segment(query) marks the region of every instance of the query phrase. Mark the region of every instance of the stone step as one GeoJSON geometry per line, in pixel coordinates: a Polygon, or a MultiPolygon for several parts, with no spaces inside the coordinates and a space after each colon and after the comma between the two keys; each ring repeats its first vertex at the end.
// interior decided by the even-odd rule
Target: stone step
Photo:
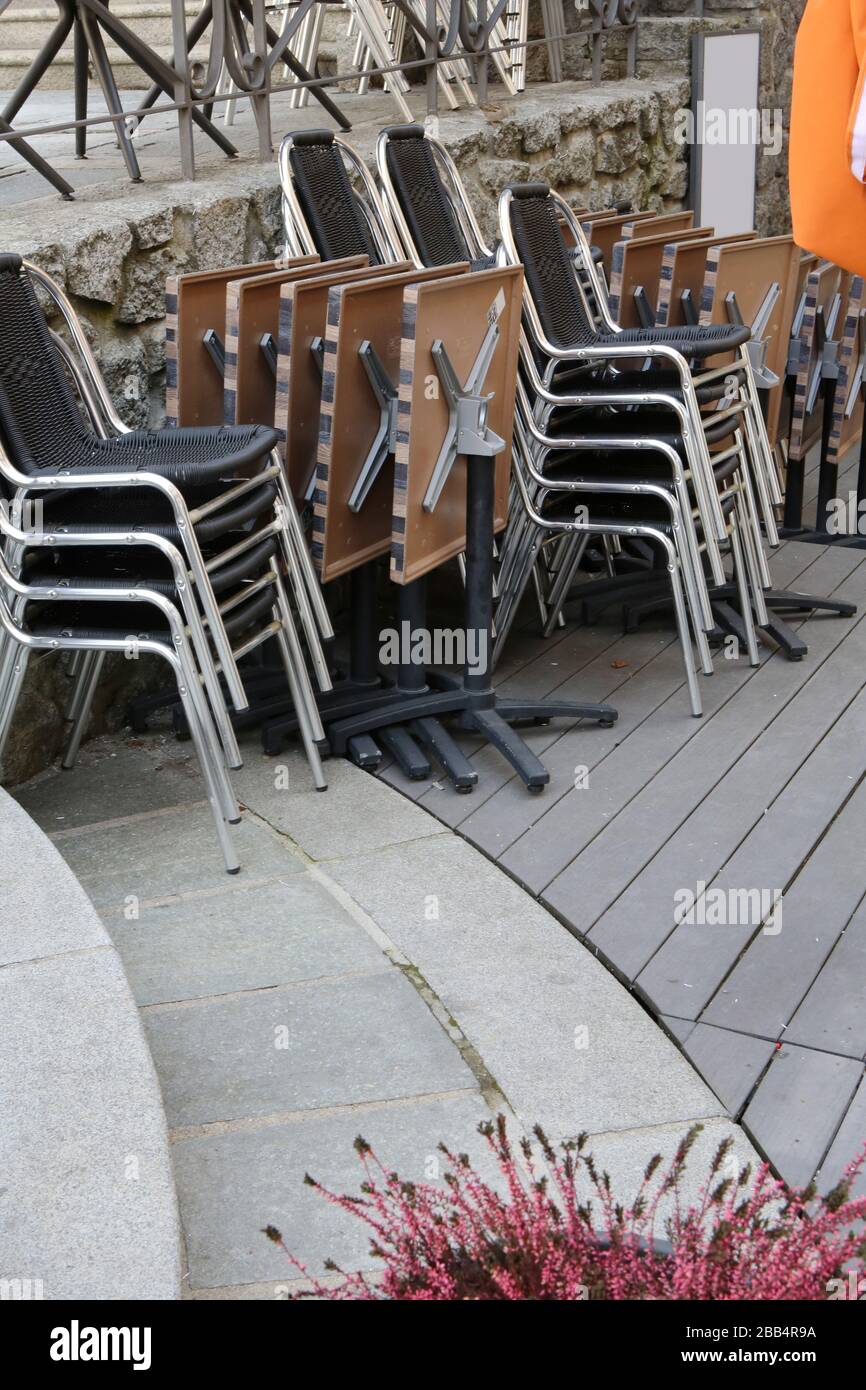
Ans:
{"type": "MultiPolygon", "coordinates": [[[[11,90],[30,67],[58,21],[55,7],[18,5],[14,1],[0,17],[0,90],[11,90]]],[[[172,58],[171,9],[168,3],[137,2],[112,4],[112,12],[168,62],[172,58]]],[[[333,72],[340,42],[348,22],[348,16],[344,6],[335,4],[327,7],[320,51],[320,63],[323,71],[333,72]]],[[[39,84],[41,90],[70,90],[73,84],[73,42],[71,34],[39,84]]],[[[119,87],[123,89],[146,89],[150,84],[124,52],[109,41],[107,48],[119,87]]],[[[193,21],[202,7],[198,0],[189,0],[185,8],[189,24],[193,21]]],[[[196,48],[193,56],[207,58],[208,34],[196,48]]],[[[277,27],[283,21],[280,13],[270,18],[277,27]]]]}
{"type": "MultiPolygon", "coordinates": [[[[48,38],[58,21],[57,6],[35,6],[17,5],[14,0],[12,4],[0,17],[0,47],[5,55],[17,50],[37,51],[48,38]]],[[[158,48],[171,44],[171,6],[166,3],[130,3],[111,4],[111,13],[125,23],[145,42],[158,48]]],[[[202,4],[189,0],[185,8],[190,23],[199,12],[202,4]]],[[[71,37],[64,47],[71,47],[71,37]]]]}
{"type": "MultiPolygon", "coordinates": [[[[53,28],[50,21],[58,13],[44,8],[11,8],[0,16],[0,92],[13,89],[38,56],[40,48],[53,28]],[[29,43],[17,42],[27,33],[29,43]]],[[[115,4],[112,12],[122,19],[166,61],[171,64],[171,9],[163,4],[115,4]]],[[[328,6],[318,57],[321,72],[328,74],[335,72],[339,44],[349,19],[343,6],[328,6]]],[[[119,90],[146,90],[151,83],[123,50],[108,41],[107,52],[119,90]]],[[[72,39],[70,35],[39,84],[40,89],[68,93],[72,88],[72,39]]],[[[196,58],[207,58],[210,36],[205,36],[192,53],[196,58]]],[[[199,12],[200,4],[191,3],[185,8],[190,23],[199,12]]]]}
{"type": "MultiPolygon", "coordinates": [[[[58,12],[55,6],[38,6],[16,5],[16,0],[12,0],[11,6],[0,15],[0,49],[7,53],[12,50],[37,50],[47,39],[57,23],[58,12]]],[[[155,3],[151,0],[111,4],[111,13],[130,26],[143,41],[156,47],[171,45],[171,6],[167,3],[155,3]]],[[[323,31],[323,43],[333,45],[348,25],[348,14],[343,5],[327,5],[323,31]]],[[[202,8],[200,0],[189,0],[185,8],[190,23],[202,8]]],[[[270,16],[274,27],[280,28],[282,14],[270,16]]]]}
{"type": "MultiPolygon", "coordinates": [[[[646,79],[674,75],[691,76],[691,38],[698,32],[727,32],[748,22],[749,12],[738,15],[726,15],[722,18],[689,15],[643,15],[640,21],[638,32],[636,77],[646,79]]],[[[626,35],[621,28],[615,27],[604,37],[602,54],[602,81],[622,80],[626,75],[627,45],[626,35]]],[[[567,77],[582,80],[591,78],[591,62],[589,42],[584,45],[573,39],[565,45],[565,68],[567,77]]]]}

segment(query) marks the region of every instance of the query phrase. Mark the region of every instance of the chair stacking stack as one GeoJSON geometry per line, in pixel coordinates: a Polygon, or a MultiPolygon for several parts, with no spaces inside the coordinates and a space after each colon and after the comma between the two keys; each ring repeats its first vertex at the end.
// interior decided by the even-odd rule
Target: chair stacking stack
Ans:
{"type": "MultiPolygon", "coordinates": [[[[712,644],[733,636],[753,666],[761,639],[800,659],[807,647],[778,617],[779,610],[853,612],[852,604],[772,591],[764,546],[778,546],[783,470],[788,484],[786,520],[802,512],[805,453],[820,439],[819,523],[827,529],[840,456],[862,433],[866,339],[863,283],[799,253],[790,238],[718,237],[686,212],[658,215],[622,207],[577,213],[543,183],[515,184],[499,197],[499,245],[488,246],[450,155],[417,124],[384,129],[376,147],[376,178],[344,138],[311,129],[286,136],[278,154],[286,240],[280,260],[173,276],[167,285],[167,430],[130,432],[119,420],[74,310],[47,274],[14,256],[0,256],[0,476],[7,505],[0,512],[0,752],[8,735],[31,650],[70,650],[75,681],[65,766],[74,764],[106,653],[161,655],[173,671],[173,691],[136,700],[136,718],[167,702],[196,745],[227,869],[238,869],[229,828],[239,817],[228,774],[241,763],[236,730],[257,722],[268,754],[298,732],[317,788],[324,788],[323,748],[375,769],[387,752],[410,779],[428,777],[440,765],[456,791],[471,791],[479,776],[453,728],[494,745],[533,792],[549,778],[514,726],[558,717],[613,724],[610,706],[500,698],[490,675],[531,586],[545,635],[574,614],[586,621],[621,603],[628,629],[647,613],[673,612],[691,714],[702,713],[699,673],[713,674],[712,644]],[[461,571],[462,653],[436,654],[427,622],[426,579],[452,560],[461,571]],[[337,663],[326,593],[349,601],[348,648],[337,663]],[[50,330],[36,300],[38,286],[62,317],[63,336],[50,330]],[[398,655],[383,655],[383,625],[395,622],[398,655]]],[[[866,449],[862,450],[857,497],[866,497],[866,449]]]]}
{"type": "MultiPolygon", "coordinates": [[[[694,228],[690,211],[660,216],[621,209],[579,215],[543,185],[509,189],[500,201],[501,256],[526,267],[526,291],[510,520],[500,547],[495,655],[503,648],[527,584],[532,581],[544,631],[561,624],[564,605],[578,596],[584,617],[622,601],[628,623],[672,604],[683,648],[693,713],[701,707],[691,648],[693,640],[704,673],[713,671],[709,642],[733,633],[754,663],[759,637],[779,645],[795,660],[806,648],[772,610],[822,607],[812,596],[773,593],[762,544],[778,545],[776,510],[782,500],[777,447],[784,373],[778,370],[793,312],[790,239],[716,238],[711,228],[694,228]],[[694,313],[670,296],[680,247],[690,255],[682,261],[701,280],[694,313]],[[610,578],[574,588],[578,570],[597,551],[600,537],[610,578]]],[[[378,180],[404,250],[420,264],[435,264],[447,251],[486,264],[491,259],[452,159],[419,125],[383,130],[377,146],[378,180]]]]}
{"type": "MultiPolygon", "coordinates": [[[[347,574],[352,578],[352,650],[343,715],[332,701],[323,715],[332,749],[374,766],[385,747],[409,777],[428,776],[435,760],[460,792],[472,790],[478,775],[441,719],[454,715],[463,729],[480,733],[509,759],[531,791],[546,784],[547,772],[511,727],[514,722],[560,716],[612,722],[616,714],[608,706],[499,702],[490,684],[493,535],[507,524],[510,450],[520,313],[520,282],[513,271],[491,265],[489,254],[466,257],[456,224],[441,227],[434,265],[398,272],[396,264],[406,250],[370,176],[345,142],[325,131],[288,136],[279,152],[288,252],[370,256],[370,277],[331,285],[316,318],[308,319],[323,374],[316,472],[311,474],[304,428],[296,428],[295,358],[304,345],[294,332],[300,289],[285,317],[278,362],[278,424],[286,435],[288,472],[314,503],[314,553],[324,584],[347,574]],[[389,552],[398,595],[398,626],[408,647],[427,634],[424,581],[429,573],[467,548],[464,634],[472,633],[484,648],[483,668],[455,676],[402,657],[384,681],[377,668],[376,559],[389,552]]],[[[266,739],[278,735],[279,725],[266,730],[266,739]]]]}
{"type": "Polygon", "coordinates": [[[273,637],[277,641],[316,787],[326,787],[318,746],[321,732],[289,593],[299,600],[316,578],[302,564],[295,506],[284,482],[273,428],[261,425],[130,431],[120,422],[75,313],[59,288],[42,271],[11,254],[0,258],[0,312],[4,349],[0,363],[0,471],[8,504],[0,513],[4,542],[0,573],[0,615],[4,636],[0,674],[0,748],[6,741],[31,650],[80,651],[73,727],[65,762],[72,765],[106,653],[154,653],[170,665],[204,775],[217,832],[229,872],[239,867],[228,827],[240,818],[227,770],[241,763],[228,709],[243,710],[249,702],[239,661],[273,637]],[[66,339],[50,333],[35,295],[36,283],[52,298],[64,321],[66,339]],[[23,501],[39,506],[21,511],[23,501]]]}

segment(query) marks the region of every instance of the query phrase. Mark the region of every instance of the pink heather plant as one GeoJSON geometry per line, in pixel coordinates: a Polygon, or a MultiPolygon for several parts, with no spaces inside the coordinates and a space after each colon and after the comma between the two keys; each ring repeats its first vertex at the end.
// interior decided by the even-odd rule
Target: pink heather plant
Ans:
{"type": "Polygon", "coordinates": [[[543,1174],[530,1142],[524,1139],[515,1154],[502,1116],[479,1127],[496,1160],[504,1182],[498,1191],[476,1173],[467,1156],[439,1146],[447,1165],[443,1186],[406,1182],[385,1167],[362,1137],[354,1143],[365,1173],[360,1196],[337,1195],[307,1176],[305,1180],[330,1202],[368,1225],[371,1253],[382,1261],[383,1273],[375,1277],[345,1272],[329,1261],[327,1268],[343,1277],[335,1286],[322,1284],[288,1251],[278,1229],[265,1229],[312,1288],[298,1297],[344,1300],[780,1300],[825,1300],[833,1279],[841,1281],[833,1297],[846,1298],[866,1289],[865,1197],[852,1200],[849,1192],[866,1159],[866,1144],[831,1194],[819,1198],[813,1187],[797,1192],[772,1178],[765,1163],[753,1177],[747,1165],[735,1179],[720,1176],[732,1143],[728,1138],[719,1146],[696,1204],[683,1209],[679,1184],[701,1125],[689,1130],[665,1172],[658,1154],[647,1165],[638,1195],[628,1209],[616,1202],[607,1173],[599,1173],[582,1137],[554,1148],[538,1126],[534,1132],[547,1172],[543,1174]],[[601,1220],[575,1192],[581,1166],[589,1178],[601,1220]],[[667,1197],[672,1211],[663,1223],[669,1249],[660,1248],[655,1229],[661,1200],[667,1197]]]}

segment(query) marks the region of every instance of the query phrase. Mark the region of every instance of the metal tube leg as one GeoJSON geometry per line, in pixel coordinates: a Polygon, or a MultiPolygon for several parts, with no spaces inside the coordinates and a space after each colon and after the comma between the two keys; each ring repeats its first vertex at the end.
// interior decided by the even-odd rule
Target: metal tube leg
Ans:
{"type": "Polygon", "coordinates": [[[0,658],[0,707],[4,705],[6,691],[13,674],[19,648],[19,644],[14,641],[9,634],[4,631],[3,637],[4,641],[0,658]]]}
{"type": "Polygon", "coordinates": [[[702,713],[702,704],[695,672],[689,624],[675,549],[668,537],[656,532],[667,553],[667,567],[670,579],[677,629],[683,657],[692,714],[698,718],[702,713]]]}
{"type": "Polygon", "coordinates": [[[80,658],[72,675],[73,683],[73,688],[64,717],[66,722],[73,723],[78,719],[82,701],[86,690],[91,669],[98,653],[79,651],[74,654],[80,658]]]}
{"type": "MultiPolygon", "coordinates": [[[[316,790],[327,790],[328,782],[322,765],[320,752],[311,729],[308,712],[305,706],[284,624],[277,635],[293,700],[297,713],[299,730],[316,790]]],[[[279,607],[275,605],[275,615],[279,615],[279,607]]]]}
{"type": "Polygon", "coordinates": [[[188,697],[187,703],[194,707],[201,737],[208,752],[210,776],[224,818],[231,823],[237,823],[240,819],[238,804],[225,765],[222,746],[217,734],[199,678],[199,674],[190,650],[185,641],[175,638],[174,649],[188,697]]]}
{"type": "Polygon", "coordinates": [[[75,764],[83,736],[89,723],[92,705],[104,664],[105,652],[93,652],[86,655],[92,659],[82,670],[75,695],[76,711],[73,717],[72,729],[61,762],[61,767],[66,770],[72,769],[75,764]]]}
{"type": "Polygon", "coordinates": [[[181,661],[173,662],[180,696],[190,733],[207,787],[207,792],[218,840],[222,851],[227,872],[234,874],[239,871],[240,865],[221,804],[221,796],[211,755],[195,703],[187,680],[184,675],[181,661]]]}
{"type": "Polygon", "coordinates": [[[749,576],[752,592],[754,611],[758,626],[764,625],[769,620],[764,595],[764,589],[769,587],[769,578],[761,564],[764,558],[760,543],[760,536],[756,536],[754,523],[755,519],[748,490],[748,477],[742,469],[739,476],[743,479],[742,505],[739,511],[741,525],[740,532],[747,572],[749,576]]]}
{"type": "Polygon", "coordinates": [[[297,713],[299,729],[315,785],[318,790],[326,790],[328,783],[323,769],[317,741],[321,725],[312,694],[297,635],[284,592],[278,591],[278,601],[275,607],[275,614],[282,624],[278,639],[285,666],[293,702],[297,713]]]}
{"type": "Polygon", "coordinates": [[[743,548],[740,535],[740,524],[736,510],[732,517],[731,539],[735,579],[737,586],[741,613],[746,631],[747,646],[750,663],[754,668],[759,665],[759,657],[750,596],[747,581],[743,548]]]}
{"type": "Polygon", "coordinates": [[[17,651],[10,681],[4,694],[2,710],[0,714],[0,761],[3,757],[26,673],[29,656],[29,649],[22,646],[17,651]]]}
{"type": "Polygon", "coordinates": [[[278,478],[280,497],[288,525],[288,531],[294,547],[300,572],[306,585],[310,602],[313,608],[322,638],[326,640],[333,638],[334,632],[316,572],[307,545],[294,500],[283,473],[279,455],[275,451],[271,460],[280,465],[281,471],[278,478]]]}
{"type": "Polygon", "coordinates": [[[574,578],[590,539],[590,533],[586,532],[578,537],[578,545],[574,547],[571,556],[564,562],[551,590],[549,602],[550,606],[548,620],[543,629],[543,636],[551,636],[563,605],[570,591],[574,578]]]}

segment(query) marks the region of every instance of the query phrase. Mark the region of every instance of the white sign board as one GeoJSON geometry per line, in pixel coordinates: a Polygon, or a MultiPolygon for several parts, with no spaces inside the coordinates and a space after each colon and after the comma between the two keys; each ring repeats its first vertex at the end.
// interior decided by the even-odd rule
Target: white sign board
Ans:
{"type": "Polygon", "coordinates": [[[719,235],[754,230],[757,152],[763,126],[759,102],[760,34],[750,30],[733,33],[694,35],[692,45],[692,119],[687,132],[692,142],[690,192],[690,204],[695,210],[695,225],[712,226],[719,235]]]}

